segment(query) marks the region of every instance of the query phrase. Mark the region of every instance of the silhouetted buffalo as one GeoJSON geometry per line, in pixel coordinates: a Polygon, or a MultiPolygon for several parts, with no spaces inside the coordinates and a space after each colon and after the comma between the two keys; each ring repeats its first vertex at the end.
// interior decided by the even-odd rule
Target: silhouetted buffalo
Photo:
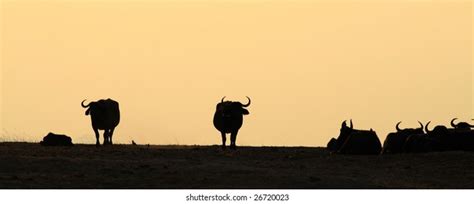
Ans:
{"type": "Polygon", "coordinates": [[[425,130],[430,138],[438,140],[443,151],[458,150],[470,151],[474,151],[474,131],[470,129],[470,127],[465,125],[453,125],[454,120],[450,121],[455,128],[447,128],[441,125],[436,126],[431,132],[428,127],[430,122],[429,121],[425,127],[425,130]]]}
{"type": "Polygon", "coordinates": [[[403,152],[406,153],[420,153],[424,152],[441,151],[442,147],[440,141],[436,139],[432,138],[427,134],[413,134],[408,137],[405,142],[403,146],[403,152]]]}
{"type": "Polygon", "coordinates": [[[343,154],[380,154],[382,148],[381,143],[376,133],[372,129],[370,130],[356,130],[352,131],[352,132],[346,140],[340,149],[339,152],[343,154]]]}
{"type": "Polygon", "coordinates": [[[353,130],[353,126],[352,119],[350,121],[350,126],[351,127],[347,126],[346,121],[343,121],[341,125],[340,131],[340,135],[336,138],[338,139],[333,138],[329,141],[327,145],[327,149],[332,152],[337,152],[341,147],[346,140],[349,135],[353,130]]]}
{"type": "Polygon", "coordinates": [[[89,103],[88,105],[84,105],[85,99],[81,104],[83,108],[88,108],[85,113],[85,115],[90,115],[91,117],[92,128],[93,128],[96,138],[96,145],[100,145],[99,138],[99,134],[98,130],[104,130],[104,145],[112,144],[112,138],[115,127],[119,124],[120,118],[119,103],[109,98],[110,99],[102,100],[104,99],[98,101],[89,103]]]}
{"type": "Polygon", "coordinates": [[[216,129],[221,133],[222,139],[222,147],[225,148],[226,142],[226,133],[231,133],[231,142],[230,147],[234,149],[236,148],[236,139],[238,132],[241,127],[243,123],[243,115],[248,115],[249,111],[244,107],[248,107],[251,103],[251,100],[248,96],[248,103],[245,105],[239,102],[228,101],[224,101],[225,96],[221,100],[221,102],[216,105],[216,110],[213,119],[213,123],[216,129]]]}
{"type": "Polygon", "coordinates": [[[453,134],[453,137],[456,138],[458,146],[457,145],[458,150],[469,151],[474,151],[474,130],[455,130],[453,134]]]}
{"type": "Polygon", "coordinates": [[[41,145],[46,146],[71,146],[73,145],[71,137],[64,135],[55,134],[50,132],[50,133],[47,134],[40,143],[41,145]]]}
{"type": "Polygon", "coordinates": [[[474,151],[474,130],[470,129],[474,126],[466,122],[460,122],[456,124],[453,122],[458,119],[454,117],[451,121],[451,125],[453,128],[451,131],[451,137],[455,139],[457,141],[456,144],[456,149],[459,150],[470,151],[474,151]]]}
{"type": "Polygon", "coordinates": [[[382,147],[379,139],[374,130],[357,130],[353,129],[353,124],[351,119],[351,125],[349,128],[344,120],[341,126],[340,134],[337,139],[332,138],[328,147],[330,151],[336,152],[344,154],[380,154],[382,147]]]}
{"type": "Polygon", "coordinates": [[[453,129],[448,129],[446,126],[442,125],[438,125],[433,128],[433,130],[429,130],[429,124],[432,122],[430,121],[429,120],[425,126],[425,131],[429,136],[429,137],[437,139],[441,139],[443,137],[448,137],[451,131],[452,133],[453,129]]]}
{"type": "Polygon", "coordinates": [[[388,134],[384,142],[382,152],[383,154],[388,153],[400,153],[403,151],[403,147],[405,142],[410,135],[420,134],[424,134],[423,129],[423,125],[419,120],[418,123],[420,124],[420,128],[412,128],[400,129],[399,126],[401,122],[401,121],[396,124],[396,128],[397,132],[393,132],[388,134]]]}
{"type": "Polygon", "coordinates": [[[474,127],[474,125],[470,125],[469,123],[465,122],[460,122],[456,124],[453,122],[458,119],[457,118],[453,118],[451,121],[451,126],[456,129],[469,130],[473,127],[474,127]]]}
{"type": "Polygon", "coordinates": [[[337,139],[333,138],[331,138],[327,145],[327,149],[331,152],[334,152],[338,150],[337,143],[337,139]]]}

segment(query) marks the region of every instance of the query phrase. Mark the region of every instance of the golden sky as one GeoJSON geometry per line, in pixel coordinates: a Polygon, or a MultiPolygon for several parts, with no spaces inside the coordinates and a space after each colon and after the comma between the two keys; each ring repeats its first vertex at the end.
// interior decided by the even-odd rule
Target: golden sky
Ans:
{"type": "Polygon", "coordinates": [[[89,119],[80,104],[83,99],[96,100],[110,97],[120,103],[122,118],[114,136],[114,142],[129,143],[132,139],[141,144],[220,144],[220,135],[211,123],[216,104],[225,95],[227,99],[246,101],[247,94],[253,101],[237,139],[237,145],[324,146],[331,137],[338,135],[341,121],[353,118],[355,128],[375,130],[382,142],[388,132],[394,131],[396,122],[403,120],[402,127],[417,127],[417,120],[447,125],[453,116],[465,121],[474,118],[473,101],[473,1],[364,1],[346,0],[330,1],[288,0],[222,1],[190,0],[186,1],[80,0],[3,0],[1,6],[1,126],[3,140],[38,141],[50,131],[71,135],[75,142],[95,143],[89,119]]]}

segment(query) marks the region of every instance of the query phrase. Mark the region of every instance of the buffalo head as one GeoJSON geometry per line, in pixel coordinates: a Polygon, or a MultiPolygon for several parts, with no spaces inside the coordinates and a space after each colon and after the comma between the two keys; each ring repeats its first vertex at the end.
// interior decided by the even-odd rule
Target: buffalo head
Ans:
{"type": "Polygon", "coordinates": [[[463,130],[470,130],[470,128],[474,127],[474,125],[470,125],[469,123],[465,122],[460,122],[456,124],[453,122],[458,119],[457,118],[453,118],[451,121],[451,126],[456,129],[463,130]]]}
{"type": "Polygon", "coordinates": [[[347,126],[346,121],[343,121],[341,125],[339,138],[346,138],[353,130],[353,123],[351,118],[350,122],[350,126],[347,126]]]}
{"type": "Polygon", "coordinates": [[[248,115],[249,111],[245,108],[249,106],[251,103],[250,97],[246,97],[248,98],[248,102],[247,104],[243,104],[240,102],[228,101],[224,101],[225,97],[225,95],[221,100],[221,102],[217,104],[216,109],[216,113],[220,113],[221,117],[229,118],[234,117],[240,115],[248,115]]]}
{"type": "Polygon", "coordinates": [[[399,127],[401,123],[401,121],[400,121],[396,124],[396,128],[397,132],[401,133],[402,131],[405,134],[409,134],[407,135],[414,134],[421,134],[425,133],[423,131],[423,127],[424,127],[422,123],[419,120],[418,122],[420,126],[419,128],[408,128],[402,129],[399,127]]]}
{"type": "Polygon", "coordinates": [[[332,138],[330,142],[328,144],[328,150],[333,151],[335,152],[339,150],[349,136],[353,131],[353,127],[352,118],[350,121],[350,126],[347,126],[346,121],[346,120],[342,122],[340,130],[340,133],[337,139],[332,138]]]}

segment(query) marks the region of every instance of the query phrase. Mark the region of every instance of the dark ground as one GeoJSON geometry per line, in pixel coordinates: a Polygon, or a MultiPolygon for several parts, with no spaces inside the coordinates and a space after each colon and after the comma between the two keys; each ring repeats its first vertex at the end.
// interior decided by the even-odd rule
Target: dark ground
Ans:
{"type": "Polygon", "coordinates": [[[184,189],[207,188],[213,189],[256,188],[272,189],[276,188],[291,189],[307,188],[312,189],[328,188],[332,189],[347,188],[474,188],[474,152],[442,152],[436,153],[369,156],[331,155],[323,148],[293,147],[241,147],[235,151],[229,150],[223,151],[217,146],[145,146],[117,145],[105,147],[96,147],[92,145],[76,145],[72,147],[46,147],[31,143],[0,143],[0,189],[15,189],[43,188],[54,189],[75,188],[100,189],[104,188],[121,189],[169,189],[184,189]]]}

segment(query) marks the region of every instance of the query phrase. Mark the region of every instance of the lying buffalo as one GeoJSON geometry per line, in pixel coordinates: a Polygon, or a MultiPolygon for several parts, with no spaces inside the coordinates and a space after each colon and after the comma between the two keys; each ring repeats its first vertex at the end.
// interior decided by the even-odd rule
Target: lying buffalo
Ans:
{"type": "Polygon", "coordinates": [[[40,143],[41,145],[46,146],[71,146],[73,145],[71,137],[64,135],[55,134],[50,132],[50,133],[47,134],[40,143]]]}
{"type": "Polygon", "coordinates": [[[420,134],[424,134],[423,129],[423,124],[419,121],[417,122],[421,125],[420,126],[419,128],[410,128],[400,129],[399,125],[400,125],[401,121],[396,124],[396,128],[397,132],[393,132],[388,134],[384,142],[382,152],[383,154],[392,153],[402,153],[405,142],[409,136],[414,135],[420,134]]]}
{"type": "Polygon", "coordinates": [[[429,124],[432,122],[430,121],[429,120],[425,126],[425,131],[428,136],[435,139],[439,139],[449,137],[451,131],[452,133],[453,129],[449,129],[445,126],[443,125],[439,125],[435,126],[432,130],[429,130],[429,124]]]}
{"type": "Polygon", "coordinates": [[[469,130],[474,127],[474,125],[472,125],[466,122],[460,122],[456,124],[456,123],[453,122],[456,120],[457,120],[457,118],[453,118],[451,121],[451,125],[454,129],[461,130],[469,130]]]}
{"type": "Polygon", "coordinates": [[[331,152],[334,152],[338,150],[337,143],[337,139],[333,138],[331,138],[327,145],[327,149],[331,152]]]}
{"type": "Polygon", "coordinates": [[[380,154],[382,147],[380,141],[375,131],[371,130],[359,130],[353,129],[352,119],[351,121],[351,125],[349,128],[344,120],[341,127],[340,134],[337,139],[332,138],[328,145],[328,149],[333,152],[344,154],[380,154]]]}
{"type": "Polygon", "coordinates": [[[340,131],[340,135],[336,138],[338,139],[333,138],[329,141],[327,145],[327,149],[331,152],[337,152],[341,147],[346,140],[349,135],[353,130],[353,124],[351,119],[350,121],[350,126],[347,126],[346,121],[343,121],[341,125],[340,131]]]}
{"type": "Polygon", "coordinates": [[[230,147],[235,150],[236,146],[236,139],[238,132],[241,127],[243,123],[243,115],[248,115],[249,111],[245,108],[249,106],[252,102],[248,96],[248,104],[243,104],[239,102],[229,101],[224,101],[225,96],[221,100],[221,102],[216,105],[216,110],[213,119],[213,123],[216,129],[221,133],[222,141],[222,148],[226,148],[226,133],[231,133],[231,142],[230,147]]]}
{"type": "Polygon", "coordinates": [[[110,99],[95,101],[96,102],[91,102],[87,105],[84,104],[85,100],[81,103],[82,108],[87,108],[85,115],[90,115],[91,117],[92,128],[93,128],[96,138],[96,145],[100,145],[99,138],[99,130],[104,130],[104,145],[112,145],[112,138],[114,131],[115,127],[119,124],[120,120],[120,115],[119,106],[118,102],[115,101],[109,98],[110,99]]]}
{"type": "Polygon", "coordinates": [[[455,118],[451,120],[451,126],[454,128],[450,130],[452,140],[455,140],[455,149],[458,150],[470,151],[474,151],[474,130],[470,128],[474,127],[474,126],[466,122],[460,122],[456,124],[456,123],[453,122],[458,118],[455,118]]]}
{"type": "Polygon", "coordinates": [[[372,130],[355,130],[351,133],[342,146],[339,150],[339,153],[346,154],[380,154],[382,148],[381,143],[376,133],[372,130]]]}
{"type": "Polygon", "coordinates": [[[405,142],[403,146],[403,152],[406,153],[420,153],[437,151],[441,151],[442,149],[442,145],[439,140],[432,138],[427,134],[413,134],[408,137],[405,142]]]}
{"type": "Polygon", "coordinates": [[[439,141],[442,152],[443,151],[461,150],[468,151],[474,151],[474,130],[471,130],[469,126],[463,125],[453,125],[454,119],[451,122],[454,128],[447,128],[441,125],[435,126],[434,130],[429,130],[428,125],[429,127],[430,122],[426,123],[425,130],[428,136],[433,139],[439,141]]]}

